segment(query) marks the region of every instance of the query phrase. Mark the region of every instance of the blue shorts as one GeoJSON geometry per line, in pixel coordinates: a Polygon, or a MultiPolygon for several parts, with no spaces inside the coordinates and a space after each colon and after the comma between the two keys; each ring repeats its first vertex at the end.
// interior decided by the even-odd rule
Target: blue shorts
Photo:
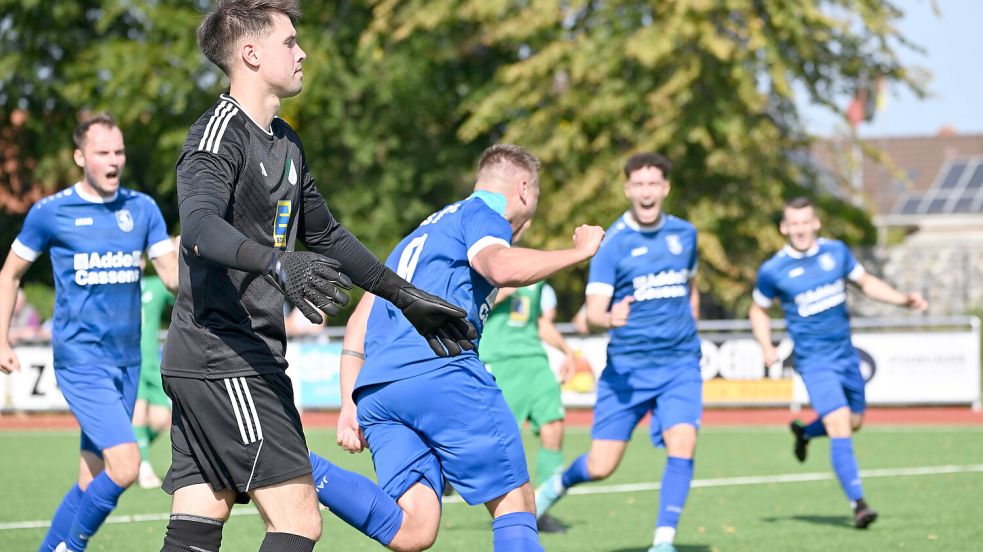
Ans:
{"type": "Polygon", "coordinates": [[[470,505],[480,504],[501,496],[529,481],[524,451],[518,426],[500,390],[481,362],[472,356],[443,368],[401,380],[367,386],[356,391],[358,420],[369,445],[380,487],[396,500],[417,482],[427,485],[440,497],[444,489],[444,476],[470,505]]]}
{"type": "Polygon", "coordinates": [[[805,385],[813,408],[821,417],[847,405],[852,413],[862,413],[866,410],[865,391],[865,382],[859,367],[859,359],[852,361],[840,361],[836,364],[821,366],[814,366],[799,371],[805,385]]]}
{"type": "Polygon", "coordinates": [[[139,381],[140,365],[121,367],[93,365],[56,367],[55,374],[59,387],[81,428],[81,450],[89,451],[101,456],[101,451],[116,445],[136,441],[131,422],[139,381]]]}
{"type": "Polygon", "coordinates": [[[611,366],[607,367],[598,382],[597,393],[591,439],[629,441],[636,426],[648,411],[652,413],[650,431],[653,444],[657,447],[664,446],[662,431],[679,424],[687,424],[699,428],[703,409],[702,398],[703,386],[698,357],[684,359],[677,364],[662,365],[657,368],[639,366],[637,369],[659,370],[648,379],[652,382],[643,387],[626,383],[625,370],[610,370],[611,366]]]}

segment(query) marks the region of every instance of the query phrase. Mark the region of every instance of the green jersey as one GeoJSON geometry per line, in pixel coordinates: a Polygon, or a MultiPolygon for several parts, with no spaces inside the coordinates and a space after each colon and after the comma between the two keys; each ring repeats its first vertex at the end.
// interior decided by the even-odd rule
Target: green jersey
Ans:
{"type": "Polygon", "coordinates": [[[174,304],[174,297],[167,289],[159,277],[155,276],[141,277],[141,301],[142,305],[141,336],[141,356],[143,369],[152,369],[160,371],[161,353],[159,335],[163,313],[167,306],[174,304]]]}
{"type": "Polygon", "coordinates": [[[542,300],[545,283],[540,282],[517,290],[493,309],[484,326],[479,346],[480,357],[483,362],[488,363],[513,358],[535,356],[547,356],[539,335],[538,323],[543,311],[542,300]]]}

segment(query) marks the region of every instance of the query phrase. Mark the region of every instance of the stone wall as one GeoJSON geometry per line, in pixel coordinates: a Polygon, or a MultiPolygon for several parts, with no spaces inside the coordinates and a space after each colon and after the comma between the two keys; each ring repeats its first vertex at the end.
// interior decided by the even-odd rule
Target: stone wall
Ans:
{"type": "MultiPolygon", "coordinates": [[[[948,315],[979,314],[983,309],[983,240],[943,240],[909,239],[904,245],[854,250],[856,256],[869,272],[883,279],[902,291],[920,291],[930,303],[929,313],[933,315],[948,315]]],[[[906,311],[868,299],[856,287],[851,287],[850,306],[851,313],[856,316],[894,316],[905,315],[906,311]]]]}

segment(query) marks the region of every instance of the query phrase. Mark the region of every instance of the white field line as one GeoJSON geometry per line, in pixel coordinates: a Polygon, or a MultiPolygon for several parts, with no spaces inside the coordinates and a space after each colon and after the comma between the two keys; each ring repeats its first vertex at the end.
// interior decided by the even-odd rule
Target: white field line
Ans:
{"type": "MultiPolygon", "coordinates": [[[[835,476],[827,471],[807,473],[702,479],[692,480],[691,488],[727,487],[734,486],[793,483],[831,480],[835,476]]],[[[971,464],[967,465],[952,465],[861,470],[861,477],[866,478],[882,478],[983,472],[983,464],[971,464]]],[[[611,485],[594,485],[571,489],[569,495],[591,495],[625,493],[657,490],[661,487],[659,482],[611,485]]],[[[157,521],[165,521],[169,519],[169,513],[152,513],[150,514],[120,515],[110,516],[105,523],[112,524],[157,521]]],[[[0,523],[0,531],[21,529],[44,528],[50,526],[50,520],[26,521],[0,523]]],[[[232,516],[257,515],[255,507],[238,507],[232,511],[232,516]]],[[[459,495],[443,498],[444,504],[455,504],[465,502],[459,495]]]]}

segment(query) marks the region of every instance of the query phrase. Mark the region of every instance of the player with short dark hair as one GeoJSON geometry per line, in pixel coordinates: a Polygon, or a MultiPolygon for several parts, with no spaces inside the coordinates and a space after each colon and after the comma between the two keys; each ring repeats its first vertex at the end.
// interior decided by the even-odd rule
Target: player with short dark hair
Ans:
{"type": "MultiPolygon", "coordinates": [[[[351,452],[370,448],[379,482],[378,487],[363,477],[338,468],[312,454],[314,477],[322,502],[348,523],[394,550],[422,550],[430,547],[436,538],[441,514],[440,501],[446,478],[469,505],[484,503],[491,515],[495,551],[541,551],[536,525],[533,495],[518,427],[498,386],[472,350],[456,358],[433,358],[412,336],[411,324],[389,305],[367,294],[353,313],[347,328],[341,367],[343,405],[339,426],[338,443],[351,452]]],[[[548,252],[511,246],[512,240],[537,209],[539,160],[518,146],[502,144],[487,149],[479,160],[475,193],[432,214],[400,242],[387,259],[388,266],[426,290],[450,297],[468,309],[468,318],[480,330],[494,303],[497,287],[523,287],[593,256],[604,234],[600,227],[582,226],[575,230],[573,248],[548,252]]]]}
{"type": "Polygon", "coordinates": [[[312,550],[322,530],[306,443],[285,362],[284,296],[315,323],[338,313],[353,283],[391,302],[412,323],[415,338],[433,355],[453,356],[473,347],[474,329],[464,320],[465,312],[439,298],[419,290],[389,270],[333,217],[314,183],[299,136],[276,114],[282,100],[301,92],[305,53],[298,44],[294,23],[300,12],[296,0],[227,0],[205,16],[197,34],[202,51],[230,76],[230,93],[224,94],[192,125],[177,164],[177,188],[182,231],[179,290],[161,364],[164,387],[173,402],[172,465],[164,480],[164,490],[173,495],[172,510],[163,551],[216,550],[221,545],[222,527],[235,502],[255,501],[268,529],[260,550],[312,550]],[[308,251],[295,250],[299,241],[308,251]]]}
{"type": "Polygon", "coordinates": [[[660,490],[660,505],[651,552],[675,550],[672,543],[692,478],[695,447],[702,410],[701,347],[696,328],[698,294],[693,283],[697,266],[697,233],[692,224],[663,212],[663,204],[670,191],[669,171],[672,165],[659,153],[643,153],[632,156],[625,164],[625,193],[632,206],[611,228],[591,264],[586,293],[586,316],[592,326],[609,329],[610,340],[607,350],[607,364],[598,381],[590,452],[577,458],[562,474],[555,475],[536,490],[538,516],[543,516],[574,485],[606,478],[618,467],[636,425],[651,411],[651,442],[667,448],[667,461],[660,490]]]}
{"type": "Polygon", "coordinates": [[[140,458],[131,422],[140,370],[140,258],[145,251],[168,287],[176,288],[176,260],[161,212],[153,198],[120,186],[126,155],[123,134],[109,114],[99,114],[80,123],[73,136],[77,146],[73,156],[85,176],[77,183],[33,205],[0,273],[0,370],[6,373],[19,369],[19,363],[8,342],[9,323],[19,282],[30,266],[46,249],[50,253],[55,279],[55,303],[52,336],[55,375],[60,389],[82,430],[78,483],[64,496],[40,549],[81,552],[115,506],[121,494],[137,477],[140,458]]]}
{"type": "Polygon", "coordinates": [[[853,450],[852,433],[860,429],[865,409],[865,382],[860,370],[859,356],[852,344],[846,300],[846,281],[854,282],[870,298],[920,311],[927,310],[928,304],[918,292],[902,293],[866,271],[843,242],[817,237],[822,224],[810,200],[803,196],[785,202],[779,231],[788,239],[788,244],[760,267],[749,314],[754,334],[764,353],[764,362],[768,367],[778,361],[778,354],[771,338],[769,309],[776,298],[780,300],[793,342],[795,368],[805,383],[817,419],[807,425],[796,420],[791,427],[795,441],[794,454],[800,462],[805,461],[809,439],[828,435],[831,439],[831,462],[842,488],[853,508],[855,527],[865,528],[876,520],[878,514],[865,503],[857,462],[853,450]]]}

